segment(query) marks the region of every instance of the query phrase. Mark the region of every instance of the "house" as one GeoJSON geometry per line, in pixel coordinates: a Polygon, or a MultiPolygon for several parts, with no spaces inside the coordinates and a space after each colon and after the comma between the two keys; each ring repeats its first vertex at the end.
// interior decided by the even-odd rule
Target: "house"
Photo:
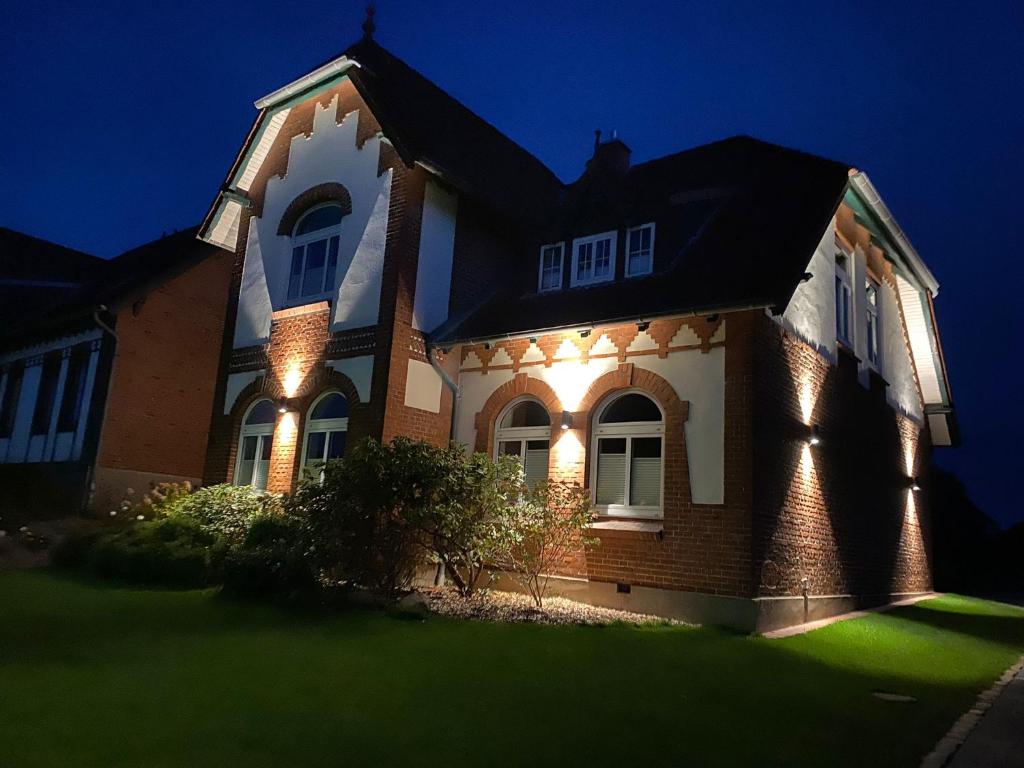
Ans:
{"type": "Polygon", "coordinates": [[[107,261],[8,230],[0,230],[0,506],[34,516],[58,516],[88,507],[103,513],[117,506],[129,487],[141,495],[156,481],[201,482],[233,261],[231,255],[197,240],[195,228],[161,238],[107,261]]]}
{"type": "Polygon", "coordinates": [[[932,589],[927,488],[921,485],[932,447],[954,444],[957,428],[933,308],[938,284],[864,173],[844,164],[741,136],[637,164],[622,139],[596,137],[593,156],[577,180],[564,184],[533,156],[374,42],[371,25],[361,42],[256,102],[258,115],[200,231],[201,239],[234,255],[227,327],[204,478],[284,492],[294,490],[305,466],[344,455],[346,445],[368,435],[387,441],[398,435],[521,457],[527,479],[562,478],[590,488],[599,517],[592,530],[601,543],[566,562],[557,578],[558,590],[591,603],[764,630],[932,589]]]}

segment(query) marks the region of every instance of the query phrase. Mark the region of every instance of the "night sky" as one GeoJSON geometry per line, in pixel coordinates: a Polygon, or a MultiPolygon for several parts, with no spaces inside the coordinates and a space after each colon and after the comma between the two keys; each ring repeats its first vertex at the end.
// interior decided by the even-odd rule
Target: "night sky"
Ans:
{"type": "MultiPolygon", "coordinates": [[[[866,170],[941,285],[936,305],[964,446],[936,451],[936,462],[957,472],[981,507],[1004,526],[1024,519],[1014,478],[1022,471],[1021,363],[1021,203],[1017,187],[1024,170],[1024,2],[982,2],[624,2],[586,3],[378,2],[378,41],[538,156],[566,182],[577,177],[590,152],[594,129],[617,130],[639,162],[741,132],[823,155],[866,170]]],[[[200,221],[256,115],[252,102],[341,50],[358,37],[364,3],[339,0],[133,3],[32,2],[7,5],[0,29],[0,78],[5,90],[0,119],[0,223],[105,257],[200,221]]]]}

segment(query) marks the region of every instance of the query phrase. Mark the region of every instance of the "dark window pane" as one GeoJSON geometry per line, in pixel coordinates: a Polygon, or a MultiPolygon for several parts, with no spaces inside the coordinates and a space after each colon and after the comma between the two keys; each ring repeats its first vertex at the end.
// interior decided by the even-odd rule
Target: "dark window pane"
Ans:
{"type": "Polygon", "coordinates": [[[44,360],[40,382],[33,414],[31,435],[47,434],[49,427],[55,399],[57,383],[61,365],[60,353],[47,355],[44,360]]]}
{"type": "Polygon", "coordinates": [[[335,236],[330,239],[328,249],[327,267],[326,269],[323,290],[328,292],[333,290],[336,278],[339,243],[339,237],[335,236]]]}
{"type": "Polygon", "coordinates": [[[261,461],[269,461],[271,456],[273,440],[272,435],[262,436],[261,445],[261,461]]]}
{"type": "Polygon", "coordinates": [[[87,346],[81,346],[74,349],[71,353],[58,421],[58,431],[65,432],[74,431],[77,427],[81,412],[84,395],[85,379],[90,353],[87,346]]]}
{"type": "Polygon", "coordinates": [[[348,416],[347,400],[340,393],[331,393],[320,400],[313,410],[310,416],[311,420],[315,420],[344,418],[348,416]]]}
{"type": "Polygon", "coordinates": [[[334,431],[329,434],[328,446],[326,458],[329,460],[334,460],[343,458],[345,452],[347,432],[343,431],[334,431]]]}
{"type": "Polygon", "coordinates": [[[340,223],[343,215],[341,207],[337,205],[328,205],[316,209],[305,215],[298,224],[295,231],[295,235],[301,235],[306,234],[337,225],[340,223]]]}
{"type": "Polygon", "coordinates": [[[308,434],[306,450],[306,464],[316,463],[324,460],[326,449],[327,432],[312,432],[308,434]]]}
{"type": "Polygon", "coordinates": [[[612,403],[604,412],[601,417],[601,423],[645,422],[662,420],[661,412],[652,400],[642,395],[633,393],[625,395],[612,403]]]}
{"type": "Polygon", "coordinates": [[[599,440],[599,453],[604,454],[625,454],[626,450],[626,438],[603,438],[599,440]]]}
{"type": "Polygon", "coordinates": [[[306,247],[303,282],[301,292],[303,296],[315,295],[322,292],[325,266],[327,240],[321,240],[309,243],[306,247]]]}
{"type": "Polygon", "coordinates": [[[17,364],[8,369],[7,383],[0,409],[0,437],[10,437],[12,433],[21,391],[21,387],[24,370],[22,364],[17,364]]]}
{"type": "Polygon", "coordinates": [[[262,400],[252,408],[245,422],[247,424],[273,424],[276,420],[276,410],[273,403],[269,400],[262,400]]]}
{"type": "Polygon", "coordinates": [[[632,442],[632,454],[634,458],[660,458],[662,451],[662,439],[659,437],[635,437],[632,442]]]}
{"type": "Polygon", "coordinates": [[[302,265],[303,247],[300,246],[293,249],[292,261],[289,279],[288,292],[288,299],[299,297],[302,271],[302,265]]]}
{"type": "Polygon", "coordinates": [[[248,436],[243,439],[242,454],[243,461],[253,461],[256,457],[258,441],[258,436],[248,436]]]}
{"type": "Polygon", "coordinates": [[[499,455],[508,455],[520,457],[522,454],[522,441],[516,440],[511,441],[503,441],[499,442],[498,451],[499,455]]]}
{"type": "Polygon", "coordinates": [[[534,400],[522,402],[513,407],[504,417],[500,426],[504,428],[543,426],[550,426],[550,417],[546,409],[534,400]]]}

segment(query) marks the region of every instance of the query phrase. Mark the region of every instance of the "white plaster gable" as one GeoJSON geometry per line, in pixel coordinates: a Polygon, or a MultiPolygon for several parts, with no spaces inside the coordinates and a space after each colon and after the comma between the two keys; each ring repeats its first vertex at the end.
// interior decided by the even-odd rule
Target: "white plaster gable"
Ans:
{"type": "Polygon", "coordinates": [[[589,354],[593,356],[611,354],[617,354],[618,350],[617,346],[613,343],[607,334],[602,334],[596,342],[591,348],[589,354]]]}
{"type": "Polygon", "coordinates": [[[580,354],[578,349],[571,339],[565,338],[556,350],[554,355],[554,359],[558,360],[579,358],[580,354]]]}
{"type": "Polygon", "coordinates": [[[504,347],[497,349],[490,363],[490,367],[499,366],[511,365],[513,361],[506,349],[504,347]]]}
{"type": "Polygon", "coordinates": [[[327,361],[325,365],[345,375],[353,384],[362,403],[370,402],[374,358],[371,354],[358,357],[327,361]]]}
{"type": "Polygon", "coordinates": [[[545,356],[536,343],[531,343],[521,359],[520,363],[542,362],[545,361],[545,356]]]}
{"type": "Polygon", "coordinates": [[[252,382],[265,375],[265,370],[256,370],[237,373],[229,374],[227,378],[225,392],[225,398],[223,412],[226,415],[230,413],[236,402],[241,391],[252,382]]]}
{"type": "Polygon", "coordinates": [[[672,338],[669,345],[670,347],[689,346],[696,346],[700,344],[700,339],[693,329],[684,323],[672,338]]]}
{"type": "Polygon", "coordinates": [[[921,422],[923,413],[909,350],[905,341],[903,325],[896,293],[887,283],[883,282],[879,289],[881,333],[881,359],[882,375],[890,383],[887,393],[890,404],[921,422]]]}
{"type": "Polygon", "coordinates": [[[353,209],[342,221],[336,284],[332,289],[334,309],[331,331],[372,325],[377,322],[390,196],[391,170],[377,176],[381,139],[371,136],[360,149],[357,145],[358,112],[351,112],[337,123],[338,95],[325,107],[317,105],[314,112],[313,129],[309,136],[302,134],[291,138],[286,176],[268,179],[262,215],[251,222],[239,304],[239,322],[235,338],[236,347],[266,342],[269,332],[271,312],[285,305],[291,257],[291,237],[277,233],[282,216],[290,203],[308,189],[325,183],[341,183],[349,192],[353,209]],[[258,248],[249,251],[249,244],[256,244],[258,248]]]}
{"type": "Polygon", "coordinates": [[[447,191],[432,180],[428,180],[425,190],[416,276],[416,283],[412,324],[414,329],[429,331],[435,329],[447,319],[451,286],[458,198],[456,194],[447,191]]]}
{"type": "Polygon", "coordinates": [[[657,344],[647,331],[639,331],[636,336],[627,348],[627,352],[635,352],[653,350],[658,348],[657,344]]]}
{"type": "MultiPolygon", "coordinates": [[[[813,277],[798,285],[782,316],[776,320],[802,340],[832,361],[836,360],[835,289],[835,231],[834,220],[826,230],[806,269],[813,277]]],[[[851,275],[851,285],[856,285],[856,275],[851,275]]]]}

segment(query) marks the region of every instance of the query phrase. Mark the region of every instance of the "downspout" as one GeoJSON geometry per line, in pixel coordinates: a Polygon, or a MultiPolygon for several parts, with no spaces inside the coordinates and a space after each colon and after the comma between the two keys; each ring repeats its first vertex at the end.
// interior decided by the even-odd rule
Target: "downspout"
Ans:
{"type": "MultiPolygon", "coordinates": [[[[106,385],[102,411],[98,420],[99,433],[96,440],[95,447],[96,453],[89,467],[86,486],[87,492],[83,508],[87,508],[91,502],[92,497],[95,490],[95,473],[102,436],[102,426],[107,414],[111,389],[110,385],[113,371],[113,357],[110,372],[106,385]]],[[[112,354],[116,354],[116,349],[119,338],[115,330],[100,317],[100,313],[110,311],[106,305],[100,304],[93,313],[92,318],[96,325],[113,338],[114,342],[114,348],[112,354]]],[[[96,367],[99,372],[99,360],[96,367]]],[[[94,380],[93,387],[97,384],[94,380]]],[[[88,428],[87,424],[82,428],[88,428]]]]}
{"type": "MultiPolygon", "coordinates": [[[[431,365],[441,378],[445,385],[452,393],[453,398],[450,421],[449,436],[449,441],[454,440],[458,406],[460,399],[460,388],[440,363],[435,354],[437,349],[427,336],[425,340],[427,357],[431,365]]],[[[437,563],[434,582],[435,586],[445,586],[445,572],[443,563],[437,563]]]]}

